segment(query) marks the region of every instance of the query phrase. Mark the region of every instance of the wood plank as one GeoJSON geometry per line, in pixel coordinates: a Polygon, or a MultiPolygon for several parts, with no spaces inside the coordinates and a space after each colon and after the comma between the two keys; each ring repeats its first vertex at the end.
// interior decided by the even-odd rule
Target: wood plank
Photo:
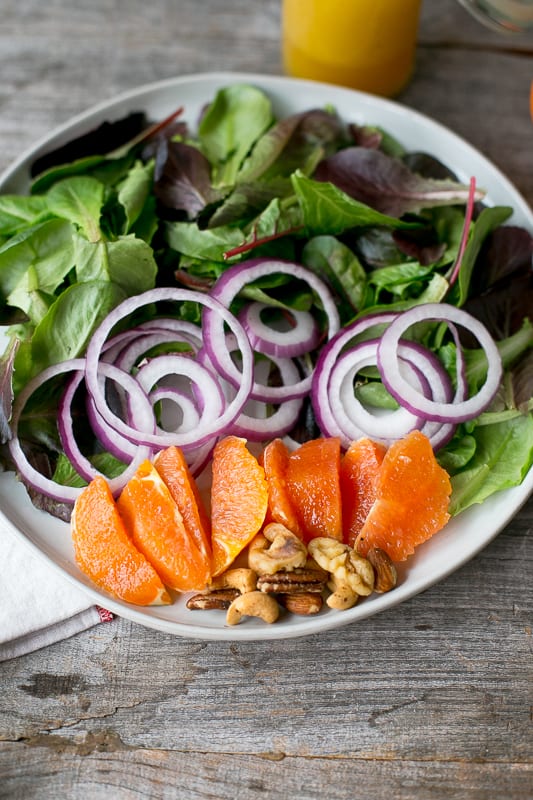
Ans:
{"type": "Polygon", "coordinates": [[[461,758],[456,761],[398,761],[394,755],[370,761],[347,757],[332,759],[284,756],[274,751],[257,755],[198,752],[193,754],[174,749],[130,749],[112,732],[104,731],[99,735],[74,743],[58,742],[51,737],[44,741],[35,740],[0,750],[1,796],[14,800],[56,800],[59,796],[73,800],[98,800],[111,797],[115,800],[133,800],[144,796],[155,800],[212,800],[240,800],[288,798],[294,800],[366,800],[370,796],[376,800],[449,800],[459,797],[482,800],[492,796],[496,785],[501,796],[518,800],[529,800],[533,769],[531,765],[509,764],[503,774],[499,764],[471,763],[461,758]],[[15,756],[20,766],[14,766],[15,756]]]}

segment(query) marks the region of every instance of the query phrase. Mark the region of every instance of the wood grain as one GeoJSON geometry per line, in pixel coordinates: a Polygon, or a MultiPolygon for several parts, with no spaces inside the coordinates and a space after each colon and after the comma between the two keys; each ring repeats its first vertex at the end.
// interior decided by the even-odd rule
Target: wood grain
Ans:
{"type": "MultiPolygon", "coordinates": [[[[27,656],[0,665],[0,797],[15,800],[181,798],[328,800],[339,798],[429,800],[444,798],[530,800],[533,782],[532,610],[533,504],[531,500],[510,524],[483,552],[440,584],[386,613],[332,632],[294,640],[240,644],[190,641],[149,630],[119,619],[27,656]]],[[[0,170],[59,123],[126,88],[178,74],[220,70],[280,73],[278,0],[179,0],[114,0],[3,1],[0,22],[0,170]]],[[[425,0],[414,79],[399,100],[454,129],[493,160],[533,203],[533,130],[527,109],[533,62],[531,40],[501,38],[477,25],[454,0],[425,0]]]]}

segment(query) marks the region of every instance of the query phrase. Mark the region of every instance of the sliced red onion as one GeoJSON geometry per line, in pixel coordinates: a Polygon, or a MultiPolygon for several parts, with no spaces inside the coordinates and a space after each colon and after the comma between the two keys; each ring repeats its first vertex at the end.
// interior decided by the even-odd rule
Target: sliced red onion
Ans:
{"type": "MultiPolygon", "coordinates": [[[[226,401],[220,385],[212,372],[199,362],[187,356],[173,353],[152,358],[140,368],[135,379],[148,394],[161,378],[168,378],[174,381],[186,378],[193,383],[197,400],[197,408],[199,415],[196,431],[216,419],[221,417],[226,407],[226,401]]],[[[191,429],[181,427],[171,432],[174,438],[173,443],[178,446],[182,446],[184,450],[191,447],[196,447],[196,440],[191,444],[187,441],[181,441],[185,437],[190,438],[191,429]]],[[[160,431],[160,436],[167,436],[170,432],[160,431]]]]}
{"type": "MultiPolygon", "coordinates": [[[[311,400],[316,421],[323,435],[342,438],[343,433],[331,411],[329,391],[329,385],[330,373],[343,350],[357,337],[377,327],[382,327],[389,324],[397,315],[393,312],[384,312],[361,317],[342,329],[327,343],[323,346],[318,358],[312,378],[311,393],[311,400]]],[[[376,330],[372,334],[376,336],[376,330]]]]}
{"type": "Polygon", "coordinates": [[[86,404],[87,418],[92,430],[98,433],[97,437],[100,442],[107,451],[116,458],[126,463],[134,456],[138,446],[129,440],[117,433],[97,412],[91,397],[87,395],[86,404]]]}
{"type": "Polygon", "coordinates": [[[125,346],[137,339],[142,342],[143,337],[152,334],[159,334],[165,337],[172,331],[175,335],[171,338],[164,338],[164,341],[179,341],[183,340],[191,345],[196,350],[201,346],[202,340],[201,328],[190,321],[164,317],[166,318],[156,318],[142,322],[134,327],[116,334],[107,340],[102,348],[102,360],[114,363],[125,346]]]}
{"type": "MultiPolygon", "coordinates": [[[[401,407],[395,410],[376,415],[370,412],[360,401],[354,393],[354,381],[358,372],[364,367],[376,365],[378,340],[373,339],[355,345],[350,350],[343,352],[336,362],[331,372],[328,387],[331,411],[343,435],[342,440],[344,446],[348,447],[350,442],[364,436],[389,444],[390,442],[403,437],[410,431],[420,427],[422,423],[420,416],[413,414],[401,407]]],[[[425,386],[419,377],[419,373],[407,362],[403,361],[402,368],[408,375],[408,379],[420,390],[425,386]]]]}
{"type": "MultiPolygon", "coordinates": [[[[365,436],[389,445],[396,440],[402,438],[415,429],[421,429],[431,442],[440,440],[442,423],[424,423],[424,419],[400,406],[397,410],[373,414],[360,402],[354,392],[354,381],[358,371],[364,367],[377,364],[378,338],[359,343],[341,354],[331,371],[329,385],[330,409],[342,434],[342,442],[346,448],[351,441],[365,436]]],[[[442,401],[452,397],[451,380],[440,362],[432,352],[416,343],[403,341],[399,348],[400,368],[406,380],[425,396],[442,401]]]]}
{"type": "MultiPolygon", "coordinates": [[[[58,430],[65,454],[79,474],[88,481],[101,474],[81,452],[79,448],[74,434],[71,407],[74,395],[84,376],[84,370],[79,370],[69,382],[60,402],[58,413],[58,430]]],[[[135,379],[128,374],[105,362],[101,362],[99,369],[102,375],[118,383],[124,391],[137,396],[136,408],[140,410],[144,406],[144,413],[133,420],[134,424],[151,431],[153,427],[150,416],[151,409],[148,399],[135,379]]],[[[151,448],[146,446],[138,446],[128,458],[128,463],[121,475],[107,480],[113,494],[117,494],[135,472],[137,468],[145,459],[149,459],[152,454],[151,448]]],[[[106,435],[110,432],[107,426],[100,427],[98,420],[95,416],[95,425],[93,429],[98,439],[101,431],[106,435]]],[[[105,446],[107,442],[101,442],[105,446]]]]}
{"type": "MultiPolygon", "coordinates": [[[[161,448],[173,444],[178,444],[182,447],[193,446],[197,447],[226,432],[228,427],[240,413],[250,393],[253,377],[253,354],[247,337],[240,323],[216,298],[191,290],[169,287],[160,287],[127,299],[110,312],[94,333],[87,349],[85,378],[88,390],[93,398],[97,410],[104,419],[121,434],[135,442],[161,448]],[[174,433],[150,433],[141,432],[122,420],[109,408],[98,377],[98,364],[102,350],[109,334],[118,323],[145,305],[163,302],[178,302],[189,301],[196,302],[211,312],[214,318],[220,318],[222,328],[225,323],[235,335],[241,355],[242,363],[241,381],[234,397],[225,407],[222,413],[217,417],[204,421],[196,430],[180,433],[178,442],[174,433]]],[[[223,338],[218,347],[225,348],[223,338]]]]}
{"type": "MultiPolygon", "coordinates": [[[[261,354],[262,358],[256,358],[254,362],[254,381],[252,390],[249,395],[251,399],[267,403],[279,404],[285,401],[289,401],[305,397],[309,393],[302,388],[304,382],[297,364],[293,359],[261,354]],[[270,363],[275,365],[279,372],[280,384],[269,385],[270,369],[270,363]]],[[[234,354],[238,367],[238,348],[235,338],[232,334],[227,334],[225,339],[228,352],[234,354]]],[[[202,350],[199,355],[199,359],[208,364],[215,373],[216,369],[206,350],[202,350]]]]}
{"type": "Polygon", "coordinates": [[[117,355],[114,361],[114,364],[125,371],[130,372],[137,363],[139,359],[147,353],[151,349],[161,345],[176,343],[186,344],[195,351],[201,346],[201,341],[188,338],[186,334],[181,334],[178,341],[177,334],[169,330],[167,331],[157,331],[152,333],[146,332],[129,342],[117,355]]]}
{"type": "Polygon", "coordinates": [[[392,396],[403,406],[429,420],[457,423],[475,418],[487,408],[498,391],[503,370],[500,355],[497,347],[484,325],[465,311],[456,307],[440,303],[416,305],[393,320],[382,336],[378,348],[378,364],[384,384],[392,396]],[[439,321],[438,320],[465,327],[476,337],[487,358],[488,367],[485,383],[476,394],[466,399],[447,402],[438,401],[428,398],[409,385],[401,373],[399,362],[399,351],[400,339],[407,329],[417,322],[439,321]]]}
{"type": "Polygon", "coordinates": [[[12,414],[10,423],[12,436],[8,444],[11,456],[17,468],[27,484],[31,486],[34,490],[63,503],[74,503],[81,491],[80,488],[61,485],[41,474],[29,463],[23,451],[18,435],[18,426],[21,415],[27,402],[34,392],[48,381],[60,375],[84,370],[85,360],[77,358],[68,360],[51,366],[29,381],[18,395],[13,405],[12,414]]]}
{"type": "MultiPolygon", "coordinates": [[[[328,338],[333,337],[338,330],[340,324],[338,312],[332,294],[324,282],[306,268],[291,262],[269,259],[256,259],[237,264],[224,271],[211,290],[211,295],[228,308],[239,292],[248,284],[260,278],[277,273],[285,274],[307,283],[319,298],[328,321],[328,338]]],[[[223,319],[207,308],[203,312],[202,323],[205,347],[212,362],[219,373],[235,387],[239,387],[242,379],[241,373],[232,359],[229,351],[222,346],[224,339],[223,319]]],[[[302,379],[296,390],[306,393],[311,389],[311,376],[302,379]]],[[[254,394],[259,390],[255,383],[252,388],[254,394]]]]}
{"type": "Polygon", "coordinates": [[[261,353],[274,356],[291,358],[309,353],[317,347],[321,338],[321,334],[316,320],[310,312],[294,310],[286,313],[287,317],[284,321],[285,325],[279,325],[274,328],[264,323],[262,313],[268,310],[272,311],[272,307],[260,302],[252,302],[243,308],[238,316],[247,334],[253,349],[261,353]]]}
{"type": "Polygon", "coordinates": [[[168,424],[163,424],[157,429],[162,431],[190,430],[197,426],[200,419],[200,415],[197,407],[194,401],[182,390],[174,386],[166,386],[162,385],[152,390],[149,395],[149,399],[153,407],[159,402],[162,406],[162,416],[167,418],[166,408],[169,404],[178,408],[180,414],[181,420],[179,424],[172,427],[168,424]]]}

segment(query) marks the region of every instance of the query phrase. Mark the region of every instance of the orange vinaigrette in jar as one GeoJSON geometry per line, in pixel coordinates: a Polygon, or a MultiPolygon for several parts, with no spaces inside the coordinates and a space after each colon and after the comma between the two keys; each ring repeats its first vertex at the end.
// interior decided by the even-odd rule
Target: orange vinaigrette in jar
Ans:
{"type": "Polygon", "coordinates": [[[378,95],[393,96],[399,93],[409,81],[414,65],[419,15],[421,0],[282,0],[282,46],[284,66],[287,75],[343,85],[378,95]]]}

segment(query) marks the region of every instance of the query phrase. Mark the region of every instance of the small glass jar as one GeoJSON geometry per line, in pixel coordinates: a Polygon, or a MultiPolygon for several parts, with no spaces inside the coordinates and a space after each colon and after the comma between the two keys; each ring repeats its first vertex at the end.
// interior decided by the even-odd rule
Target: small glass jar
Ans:
{"type": "Polygon", "coordinates": [[[385,96],[396,96],[409,82],[414,66],[419,15],[421,0],[282,0],[282,50],[285,71],[288,75],[344,85],[367,92],[385,96]]]}

